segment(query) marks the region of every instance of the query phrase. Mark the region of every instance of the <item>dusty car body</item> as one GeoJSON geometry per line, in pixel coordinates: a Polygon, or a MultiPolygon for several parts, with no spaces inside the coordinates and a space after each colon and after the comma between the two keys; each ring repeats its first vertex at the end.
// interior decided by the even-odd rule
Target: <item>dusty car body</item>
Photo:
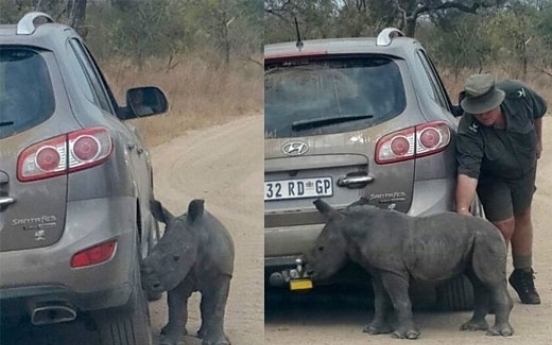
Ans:
{"type": "Polygon", "coordinates": [[[70,321],[80,314],[90,317],[101,335],[102,344],[151,344],[147,301],[140,286],[139,262],[154,244],[157,234],[157,225],[149,209],[149,201],[153,199],[153,182],[150,156],[136,128],[124,120],[144,116],[139,107],[148,106],[149,116],[167,111],[168,104],[163,92],[155,87],[128,89],[126,106],[118,105],[102,73],[81,37],[69,27],[56,23],[47,14],[34,12],[26,15],[15,25],[0,25],[0,299],[3,322],[29,320],[36,325],[70,321]],[[129,104],[139,93],[141,101],[129,104]]]}

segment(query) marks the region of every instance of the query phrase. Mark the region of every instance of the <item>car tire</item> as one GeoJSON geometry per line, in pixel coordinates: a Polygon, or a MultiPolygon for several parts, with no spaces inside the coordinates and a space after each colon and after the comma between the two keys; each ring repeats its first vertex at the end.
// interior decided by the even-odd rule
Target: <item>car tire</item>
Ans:
{"type": "Polygon", "coordinates": [[[463,311],[472,310],[474,305],[474,297],[472,285],[468,278],[463,274],[449,280],[436,288],[436,298],[439,309],[446,311],[463,311]]]}
{"type": "Polygon", "coordinates": [[[127,305],[116,310],[108,310],[97,313],[94,318],[101,345],[152,345],[153,342],[151,333],[149,309],[146,297],[146,293],[142,290],[140,280],[140,272],[137,268],[133,285],[133,290],[127,305]]]}

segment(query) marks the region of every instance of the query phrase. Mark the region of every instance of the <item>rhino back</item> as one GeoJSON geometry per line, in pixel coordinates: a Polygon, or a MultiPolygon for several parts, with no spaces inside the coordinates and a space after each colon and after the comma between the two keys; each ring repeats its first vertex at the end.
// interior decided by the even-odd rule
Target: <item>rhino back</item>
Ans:
{"type": "Polygon", "coordinates": [[[229,232],[223,224],[215,217],[206,211],[199,231],[203,232],[202,242],[200,246],[201,256],[206,262],[202,263],[205,269],[210,270],[231,276],[233,274],[235,251],[233,240],[229,232]]]}
{"type": "Polygon", "coordinates": [[[405,262],[411,274],[418,279],[430,281],[444,280],[463,271],[470,258],[475,242],[477,227],[469,226],[469,217],[461,216],[455,213],[443,213],[432,216],[416,218],[414,227],[404,248],[405,262]]]}
{"type": "Polygon", "coordinates": [[[373,207],[365,207],[361,208],[357,208],[349,213],[345,224],[347,224],[344,230],[349,240],[349,254],[352,260],[369,269],[373,268],[391,271],[399,271],[404,270],[403,251],[402,249],[408,237],[409,230],[413,225],[413,220],[409,217],[400,212],[384,210],[373,207]]]}

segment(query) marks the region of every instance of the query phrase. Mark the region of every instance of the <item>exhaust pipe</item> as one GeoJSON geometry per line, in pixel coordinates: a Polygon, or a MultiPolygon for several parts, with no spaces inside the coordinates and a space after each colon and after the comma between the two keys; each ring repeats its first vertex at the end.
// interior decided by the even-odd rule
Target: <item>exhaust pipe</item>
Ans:
{"type": "Polygon", "coordinates": [[[33,325],[41,325],[58,323],[67,322],[73,321],[77,315],[76,311],[72,308],[64,305],[47,305],[45,306],[37,307],[32,310],[31,321],[33,325]]]}

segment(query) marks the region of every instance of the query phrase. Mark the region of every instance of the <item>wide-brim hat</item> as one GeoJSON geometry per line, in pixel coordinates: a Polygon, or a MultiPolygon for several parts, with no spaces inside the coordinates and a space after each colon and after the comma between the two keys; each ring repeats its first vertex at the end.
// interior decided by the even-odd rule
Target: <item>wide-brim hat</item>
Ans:
{"type": "Polygon", "coordinates": [[[464,97],[460,104],[464,111],[471,114],[481,114],[498,107],[504,100],[505,96],[505,92],[496,87],[494,78],[488,74],[476,74],[467,78],[464,86],[463,97],[464,97]]]}

